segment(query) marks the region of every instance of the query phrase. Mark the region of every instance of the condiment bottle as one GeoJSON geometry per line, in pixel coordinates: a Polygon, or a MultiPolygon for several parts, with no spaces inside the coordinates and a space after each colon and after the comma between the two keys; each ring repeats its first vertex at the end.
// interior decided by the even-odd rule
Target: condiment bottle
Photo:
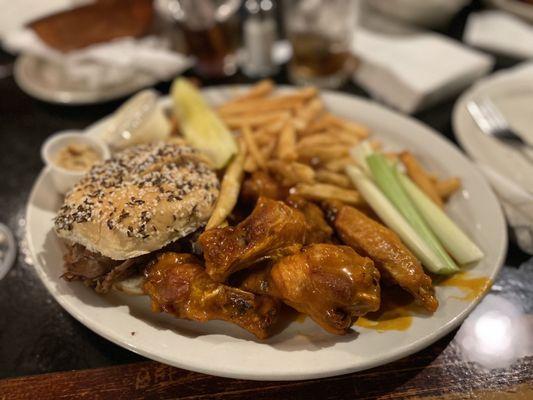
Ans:
{"type": "Polygon", "coordinates": [[[247,15],[243,25],[243,29],[245,56],[243,67],[243,72],[247,75],[254,78],[270,76],[277,71],[277,67],[274,63],[272,53],[277,34],[276,33],[276,21],[274,15],[274,4],[272,0],[247,0],[245,3],[245,8],[247,15]]]}

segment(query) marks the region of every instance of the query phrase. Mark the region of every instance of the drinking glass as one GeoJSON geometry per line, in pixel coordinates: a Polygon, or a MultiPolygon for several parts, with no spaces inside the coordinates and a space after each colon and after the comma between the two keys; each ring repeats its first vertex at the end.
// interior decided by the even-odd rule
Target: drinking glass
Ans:
{"type": "Polygon", "coordinates": [[[346,79],[352,65],[351,48],[356,21],[357,5],[356,0],[284,0],[284,22],[286,34],[293,47],[293,57],[289,65],[289,77],[293,83],[301,85],[313,85],[324,88],[332,88],[340,86],[346,79]]]}
{"type": "Polygon", "coordinates": [[[239,42],[239,20],[238,11],[242,1],[238,0],[161,0],[162,6],[178,23],[183,32],[184,38],[188,51],[196,60],[195,69],[198,74],[204,77],[213,78],[229,76],[235,73],[237,69],[237,60],[236,53],[239,42]]]}

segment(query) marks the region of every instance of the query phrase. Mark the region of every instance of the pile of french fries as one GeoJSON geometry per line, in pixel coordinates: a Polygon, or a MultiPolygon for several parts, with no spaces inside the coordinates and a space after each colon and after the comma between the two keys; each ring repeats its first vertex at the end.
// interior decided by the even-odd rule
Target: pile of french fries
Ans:
{"type": "MultiPolygon", "coordinates": [[[[243,172],[252,173],[257,170],[264,170],[292,192],[314,201],[335,200],[351,205],[362,205],[364,201],[344,171],[346,165],[355,163],[348,150],[369,137],[370,131],[366,126],[334,115],[327,110],[316,88],[308,87],[285,94],[276,94],[275,84],[268,80],[263,80],[244,93],[216,108],[219,116],[232,131],[238,133],[241,144],[241,152],[228,167],[222,183],[220,197],[213,216],[209,222],[208,228],[217,226],[222,223],[237,202],[238,191],[235,187],[238,180],[242,178],[243,172]]],[[[460,187],[460,181],[456,178],[441,180],[426,171],[410,152],[389,153],[390,157],[399,158],[405,164],[409,177],[441,207],[448,197],[460,187]]],[[[370,141],[374,147],[380,147],[379,141],[370,141]]]]}

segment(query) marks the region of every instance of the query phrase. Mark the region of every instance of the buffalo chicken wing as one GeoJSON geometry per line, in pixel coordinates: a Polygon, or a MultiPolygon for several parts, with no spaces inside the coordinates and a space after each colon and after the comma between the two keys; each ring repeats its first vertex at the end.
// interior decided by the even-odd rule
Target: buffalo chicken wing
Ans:
{"type": "Polygon", "coordinates": [[[244,269],[261,260],[270,258],[277,259],[298,249],[305,240],[306,230],[306,222],[302,213],[288,206],[282,202],[261,197],[253,211],[247,218],[236,226],[231,226],[207,230],[200,236],[199,241],[204,253],[207,273],[216,281],[223,282],[234,272],[244,269]]]}
{"type": "Polygon", "coordinates": [[[241,283],[241,287],[256,293],[267,294],[279,298],[298,311],[308,315],[317,323],[330,333],[343,334],[347,332],[356,318],[369,312],[378,310],[380,303],[379,273],[371,260],[360,256],[351,247],[328,244],[314,244],[304,248],[300,252],[283,258],[272,266],[251,271],[241,283]]]}
{"type": "Polygon", "coordinates": [[[283,199],[286,195],[286,191],[280,186],[278,182],[271,177],[268,173],[260,170],[254,172],[251,176],[246,179],[243,183],[240,195],[241,201],[246,205],[253,206],[260,197],[265,197],[277,200],[283,199]]]}
{"type": "Polygon", "coordinates": [[[222,320],[234,323],[250,332],[260,339],[264,339],[270,335],[270,327],[274,324],[279,312],[279,302],[268,296],[254,294],[213,281],[195,257],[188,254],[164,253],[157,258],[156,262],[149,266],[145,273],[144,291],[150,296],[153,310],[168,312],[180,318],[198,321],[222,320]]]}
{"type": "Polygon", "coordinates": [[[430,312],[434,312],[438,306],[438,302],[435,296],[431,278],[424,271],[420,263],[416,258],[404,245],[396,234],[384,226],[352,207],[344,206],[339,211],[335,220],[335,228],[342,241],[355,249],[359,253],[369,257],[374,261],[384,279],[397,284],[405,290],[412,294],[417,302],[430,312]]]}
{"type": "Polygon", "coordinates": [[[305,244],[318,243],[330,243],[333,234],[333,230],[325,219],[323,211],[315,204],[297,195],[291,195],[286,199],[286,203],[293,208],[298,210],[304,214],[307,227],[307,231],[305,240],[305,244]]]}

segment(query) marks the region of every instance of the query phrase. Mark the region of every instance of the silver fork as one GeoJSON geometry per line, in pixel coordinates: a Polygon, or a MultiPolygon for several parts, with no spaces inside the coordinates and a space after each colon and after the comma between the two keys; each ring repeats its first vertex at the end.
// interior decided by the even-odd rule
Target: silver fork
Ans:
{"type": "Polygon", "coordinates": [[[533,146],[522,139],[511,127],[508,122],[490,98],[485,97],[477,101],[469,101],[467,104],[467,109],[482,132],[487,135],[498,139],[510,144],[531,149],[533,146]]]}

